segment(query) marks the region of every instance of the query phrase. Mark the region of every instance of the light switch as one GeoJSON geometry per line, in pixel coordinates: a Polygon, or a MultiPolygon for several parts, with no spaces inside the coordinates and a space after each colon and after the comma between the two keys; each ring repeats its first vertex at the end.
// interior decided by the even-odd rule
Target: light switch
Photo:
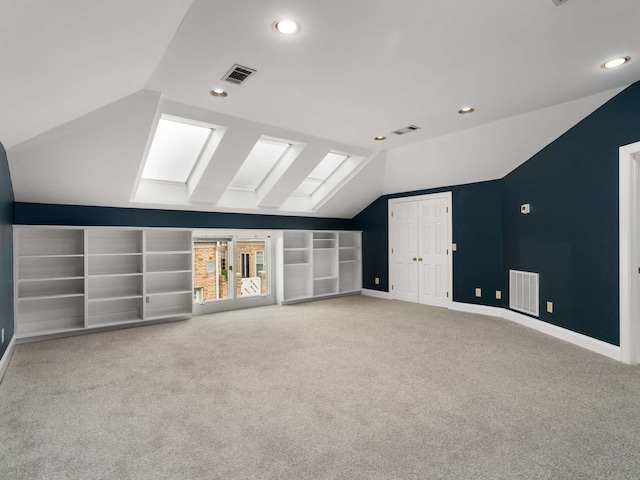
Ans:
{"type": "Polygon", "coordinates": [[[496,292],[496,299],[501,299],[501,292],[502,291],[498,290],[496,292]]]}
{"type": "Polygon", "coordinates": [[[451,247],[451,249],[453,252],[457,251],[457,244],[455,243],[453,243],[451,247]]]}
{"type": "Polygon", "coordinates": [[[475,292],[476,297],[481,297],[482,293],[481,295],[481,288],[477,288],[476,287],[475,292]]]}
{"type": "Polygon", "coordinates": [[[380,283],[379,278],[380,277],[375,277],[374,283],[377,285],[380,283]]]}
{"type": "Polygon", "coordinates": [[[553,313],[553,302],[549,301],[547,301],[547,312],[549,313],[553,313]]]}

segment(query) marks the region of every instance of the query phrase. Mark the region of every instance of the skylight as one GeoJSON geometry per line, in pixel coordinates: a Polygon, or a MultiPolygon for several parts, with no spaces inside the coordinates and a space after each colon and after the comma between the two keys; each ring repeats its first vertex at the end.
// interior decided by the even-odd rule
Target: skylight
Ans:
{"type": "Polygon", "coordinates": [[[194,167],[210,137],[213,129],[161,117],[142,173],[142,179],[181,183],[186,183],[194,167]]]}
{"type": "Polygon", "coordinates": [[[329,153],[316,167],[294,192],[294,195],[310,196],[328,179],[330,175],[338,169],[349,156],[335,153],[329,153]]]}
{"type": "Polygon", "coordinates": [[[233,190],[256,191],[273,168],[284,154],[289,148],[291,144],[264,138],[260,138],[251,151],[238,171],[228,188],[233,190]]]}

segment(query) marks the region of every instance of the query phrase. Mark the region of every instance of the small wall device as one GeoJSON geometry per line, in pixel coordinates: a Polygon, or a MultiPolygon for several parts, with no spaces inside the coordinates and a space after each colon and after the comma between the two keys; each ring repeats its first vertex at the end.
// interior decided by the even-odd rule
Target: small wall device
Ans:
{"type": "Polygon", "coordinates": [[[520,212],[523,214],[529,214],[530,212],[530,204],[522,204],[520,207],[520,212]]]}

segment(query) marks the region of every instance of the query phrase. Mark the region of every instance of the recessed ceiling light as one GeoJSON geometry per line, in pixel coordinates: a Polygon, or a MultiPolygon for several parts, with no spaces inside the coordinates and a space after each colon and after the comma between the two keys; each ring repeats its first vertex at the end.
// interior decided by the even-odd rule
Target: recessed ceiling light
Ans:
{"type": "Polygon", "coordinates": [[[292,20],[288,19],[279,19],[274,24],[274,28],[276,32],[284,35],[288,35],[295,34],[299,29],[298,23],[292,20]]]}
{"type": "Polygon", "coordinates": [[[210,91],[210,94],[215,97],[222,98],[226,97],[228,95],[226,91],[225,91],[221,89],[217,88],[210,91]]]}
{"type": "Polygon", "coordinates": [[[475,108],[471,107],[463,107],[457,112],[460,114],[467,114],[471,113],[475,111],[475,108]]]}
{"type": "Polygon", "coordinates": [[[601,65],[601,68],[606,69],[611,69],[619,67],[629,62],[632,59],[628,56],[624,56],[626,57],[621,57],[609,60],[601,65]]]}
{"type": "Polygon", "coordinates": [[[386,138],[386,136],[377,136],[373,138],[375,139],[373,140],[380,141],[385,140],[386,138]]]}

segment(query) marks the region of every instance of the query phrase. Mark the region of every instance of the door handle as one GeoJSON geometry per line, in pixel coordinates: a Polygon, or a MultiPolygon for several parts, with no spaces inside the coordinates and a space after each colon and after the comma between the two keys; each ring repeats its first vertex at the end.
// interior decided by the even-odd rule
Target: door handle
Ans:
{"type": "MultiPolygon", "coordinates": [[[[418,260],[417,259],[416,257],[413,257],[413,260],[414,262],[418,260]]],[[[640,270],[640,269],[639,268],[639,270],[640,270]]],[[[640,273],[640,272],[639,271],[639,273],[640,273]]]]}
{"type": "Polygon", "coordinates": [[[422,257],[419,257],[418,260],[419,261],[421,262],[423,260],[422,257]]]}

